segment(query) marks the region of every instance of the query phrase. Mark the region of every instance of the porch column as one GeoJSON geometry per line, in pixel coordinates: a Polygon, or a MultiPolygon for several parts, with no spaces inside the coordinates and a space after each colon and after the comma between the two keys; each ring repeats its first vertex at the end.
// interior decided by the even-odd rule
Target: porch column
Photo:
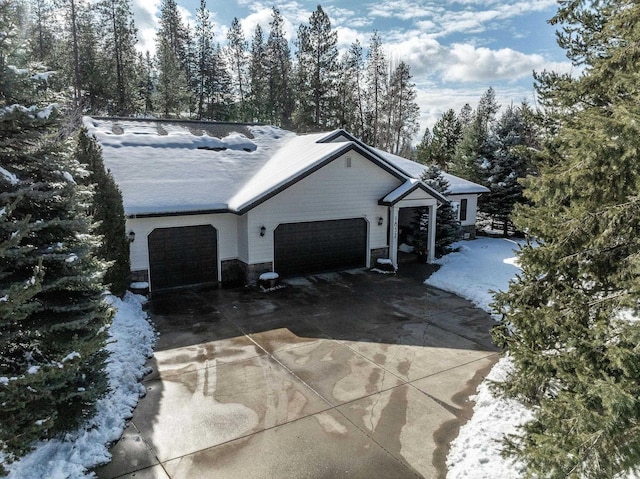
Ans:
{"type": "Polygon", "coordinates": [[[436,219],[437,205],[435,204],[430,206],[429,207],[428,242],[428,246],[427,263],[433,263],[435,259],[435,247],[436,225],[436,219]]]}
{"type": "Polygon", "coordinates": [[[395,206],[391,207],[390,222],[389,226],[391,229],[390,234],[389,255],[389,259],[393,262],[394,267],[398,267],[397,257],[398,245],[398,227],[399,207],[394,205],[395,206]]]}

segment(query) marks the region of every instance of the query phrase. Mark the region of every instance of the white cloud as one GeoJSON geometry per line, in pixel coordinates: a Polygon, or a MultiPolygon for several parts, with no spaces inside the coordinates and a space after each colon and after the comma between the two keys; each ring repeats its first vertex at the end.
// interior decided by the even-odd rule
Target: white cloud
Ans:
{"type": "Polygon", "coordinates": [[[389,18],[395,18],[403,20],[409,20],[427,17],[446,11],[436,3],[419,2],[407,0],[383,0],[383,1],[371,4],[368,7],[370,16],[374,17],[389,18]]]}
{"type": "Polygon", "coordinates": [[[507,48],[493,50],[483,47],[478,48],[469,44],[453,44],[449,50],[446,64],[442,69],[442,79],[446,81],[467,82],[502,80],[507,79],[513,81],[531,74],[534,69],[539,69],[545,65],[545,58],[538,54],[527,54],[507,48]]]}
{"type": "Polygon", "coordinates": [[[145,53],[146,51],[155,52],[155,38],[157,26],[157,15],[159,11],[160,0],[133,0],[132,5],[132,10],[135,20],[135,24],[138,30],[137,34],[138,40],[137,49],[145,53]]]}
{"type": "Polygon", "coordinates": [[[485,31],[489,25],[497,22],[496,28],[503,21],[511,18],[545,10],[556,6],[556,0],[533,0],[525,1],[519,0],[508,2],[468,0],[457,0],[456,4],[463,5],[464,9],[445,8],[443,2],[435,1],[420,2],[405,0],[385,0],[369,5],[369,15],[373,17],[399,19],[404,21],[413,20],[415,25],[423,31],[435,37],[445,36],[454,33],[479,33],[485,31]]]}
{"type": "Polygon", "coordinates": [[[365,34],[354,29],[347,27],[337,27],[336,29],[338,36],[338,49],[342,51],[346,50],[357,40],[359,40],[361,45],[367,45],[368,39],[365,34]]]}

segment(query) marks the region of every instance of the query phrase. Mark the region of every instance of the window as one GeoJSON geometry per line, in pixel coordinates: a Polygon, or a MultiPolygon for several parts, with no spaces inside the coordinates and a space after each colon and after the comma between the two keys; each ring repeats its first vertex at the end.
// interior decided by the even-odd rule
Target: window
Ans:
{"type": "Polygon", "coordinates": [[[462,199],[460,200],[459,213],[459,217],[460,221],[465,221],[467,218],[467,206],[468,200],[466,199],[462,199]]]}

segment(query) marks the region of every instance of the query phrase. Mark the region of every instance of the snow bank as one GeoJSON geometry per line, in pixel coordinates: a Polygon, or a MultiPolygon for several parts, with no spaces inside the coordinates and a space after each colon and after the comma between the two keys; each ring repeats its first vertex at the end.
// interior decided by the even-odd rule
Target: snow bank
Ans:
{"type": "Polygon", "coordinates": [[[146,392],[140,381],[147,371],[145,365],[147,358],[153,354],[152,346],[155,340],[155,333],[141,307],[145,297],[127,293],[124,300],[108,295],[107,300],[117,311],[109,331],[109,338],[106,348],[110,354],[106,369],[108,374],[110,390],[105,397],[98,402],[96,415],[85,428],[66,435],[63,440],[55,440],[39,443],[36,449],[19,461],[8,466],[10,479],[27,479],[38,478],[59,479],[75,479],[95,477],[89,470],[97,465],[109,461],[111,457],[108,448],[109,444],[119,439],[125,426],[125,420],[129,418],[140,397],[146,392]]]}
{"type": "MultiPolygon", "coordinates": [[[[452,442],[447,461],[449,479],[514,479],[522,477],[522,465],[501,457],[502,440],[505,436],[516,432],[518,426],[533,418],[531,412],[516,401],[499,398],[493,395],[487,382],[505,380],[511,367],[511,361],[505,356],[494,367],[483,383],[478,388],[477,395],[469,399],[476,401],[472,417],[468,423],[462,427],[457,438],[452,442]]],[[[479,238],[473,241],[458,242],[452,246],[460,251],[444,256],[437,262],[443,266],[424,283],[458,294],[488,312],[492,312],[489,304],[494,300],[490,291],[505,291],[509,282],[519,271],[516,253],[521,243],[507,239],[479,238]]]]}
{"type": "Polygon", "coordinates": [[[512,363],[508,357],[503,357],[494,367],[483,383],[479,385],[477,395],[469,398],[476,402],[472,418],[466,425],[462,427],[458,436],[452,443],[447,462],[449,479],[490,479],[499,478],[506,479],[522,477],[522,464],[501,457],[502,441],[506,435],[517,433],[517,427],[534,418],[531,412],[517,401],[498,398],[490,391],[488,381],[504,381],[511,368],[512,363]]]}
{"type": "Polygon", "coordinates": [[[510,279],[514,278],[520,269],[517,265],[516,251],[524,241],[519,242],[507,239],[479,238],[472,241],[462,241],[452,244],[453,249],[458,247],[459,251],[448,254],[435,262],[443,266],[425,281],[426,284],[454,293],[467,299],[483,310],[491,312],[490,304],[493,300],[493,296],[490,291],[506,291],[510,279]]]}

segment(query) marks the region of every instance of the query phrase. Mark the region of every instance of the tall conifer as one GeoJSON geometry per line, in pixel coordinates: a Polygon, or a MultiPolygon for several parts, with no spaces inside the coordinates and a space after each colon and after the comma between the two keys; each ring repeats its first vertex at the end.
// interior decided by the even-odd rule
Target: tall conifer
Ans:
{"type": "Polygon", "coordinates": [[[640,170],[637,165],[640,148],[640,92],[637,76],[640,66],[640,4],[629,0],[596,2],[563,2],[553,21],[564,26],[559,40],[573,62],[587,67],[579,78],[545,72],[537,77],[542,102],[552,108],[556,134],[550,140],[539,176],[527,179],[525,193],[534,205],[517,208],[516,224],[540,244],[527,244],[520,253],[521,275],[511,284],[508,292],[498,296],[496,305],[503,318],[495,338],[509,350],[515,369],[501,391],[532,406],[535,417],[509,443],[508,452],[523,459],[531,477],[623,477],[624,471],[640,467],[640,329],[638,321],[623,320],[640,314],[640,170]]]}

